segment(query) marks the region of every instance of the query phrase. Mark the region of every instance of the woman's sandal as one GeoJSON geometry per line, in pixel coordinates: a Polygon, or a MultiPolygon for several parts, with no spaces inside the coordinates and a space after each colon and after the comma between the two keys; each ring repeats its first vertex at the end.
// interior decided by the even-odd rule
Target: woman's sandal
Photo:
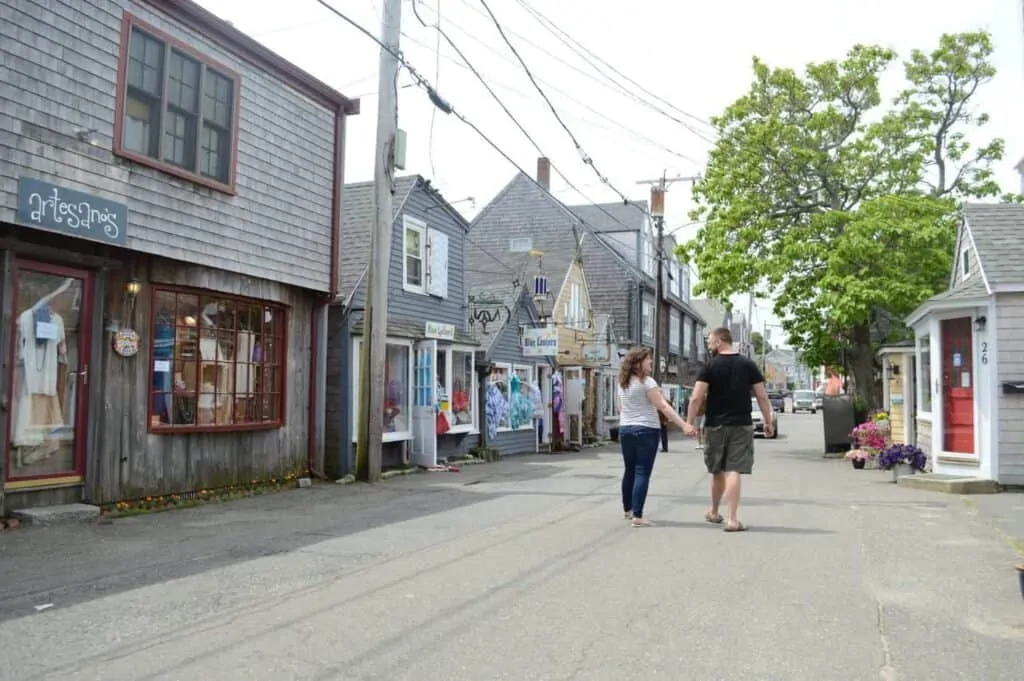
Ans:
{"type": "Polygon", "coordinates": [[[631,526],[635,528],[642,527],[647,527],[652,526],[655,524],[645,518],[633,518],[631,522],[631,526]]]}
{"type": "Polygon", "coordinates": [[[747,530],[747,528],[742,522],[738,522],[734,525],[726,525],[724,529],[725,532],[742,532],[747,530]]]}
{"type": "Polygon", "coordinates": [[[714,524],[719,524],[723,522],[724,518],[720,514],[714,515],[709,511],[704,514],[704,518],[706,522],[714,524]]]}

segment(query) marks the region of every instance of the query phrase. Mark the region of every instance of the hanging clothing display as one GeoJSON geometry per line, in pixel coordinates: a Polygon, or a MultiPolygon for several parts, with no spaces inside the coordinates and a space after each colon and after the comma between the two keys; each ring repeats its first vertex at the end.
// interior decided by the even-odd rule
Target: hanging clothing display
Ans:
{"type": "Polygon", "coordinates": [[[486,414],[486,423],[488,438],[493,440],[497,435],[498,424],[508,416],[509,407],[508,402],[496,382],[489,382],[486,392],[485,412],[486,414]]]}
{"type": "Polygon", "coordinates": [[[516,429],[530,424],[533,414],[533,407],[529,399],[523,392],[523,385],[518,376],[513,375],[510,382],[509,409],[509,414],[510,428],[516,429]]]}
{"type": "Polygon", "coordinates": [[[62,317],[51,309],[48,303],[40,303],[21,314],[18,319],[15,352],[16,365],[13,407],[13,423],[11,443],[14,447],[37,447],[46,442],[46,455],[57,450],[60,443],[58,436],[64,425],[58,387],[58,374],[66,369],[67,354],[64,323],[62,317]]]}
{"type": "Polygon", "coordinates": [[[565,433],[565,416],[563,406],[563,390],[562,375],[557,372],[552,375],[552,407],[553,417],[557,422],[559,427],[559,431],[565,433]]]}

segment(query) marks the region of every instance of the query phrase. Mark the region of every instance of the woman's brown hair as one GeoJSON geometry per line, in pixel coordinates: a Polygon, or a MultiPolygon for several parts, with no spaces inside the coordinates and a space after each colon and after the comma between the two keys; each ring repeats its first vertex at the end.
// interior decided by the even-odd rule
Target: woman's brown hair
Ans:
{"type": "Polygon", "coordinates": [[[650,349],[645,347],[638,347],[630,350],[627,355],[623,358],[620,365],[619,382],[620,386],[623,390],[627,389],[633,376],[643,379],[643,362],[652,354],[650,349]]]}

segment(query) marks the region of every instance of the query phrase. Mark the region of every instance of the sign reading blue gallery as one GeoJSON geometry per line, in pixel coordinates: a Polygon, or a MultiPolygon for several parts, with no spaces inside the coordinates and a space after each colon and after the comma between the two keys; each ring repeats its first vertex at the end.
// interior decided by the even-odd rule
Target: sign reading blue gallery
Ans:
{"type": "Polygon", "coordinates": [[[127,205],[30,178],[20,178],[18,184],[17,219],[20,224],[59,232],[69,235],[116,245],[125,245],[128,216],[127,205]]]}

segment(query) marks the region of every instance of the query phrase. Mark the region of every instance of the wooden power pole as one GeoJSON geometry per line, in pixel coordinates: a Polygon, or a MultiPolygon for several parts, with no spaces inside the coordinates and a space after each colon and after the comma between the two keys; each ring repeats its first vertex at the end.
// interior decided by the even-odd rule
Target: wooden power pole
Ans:
{"type": "MultiPolygon", "coordinates": [[[[681,181],[694,182],[699,180],[700,176],[694,176],[667,178],[664,173],[660,179],[638,181],[637,184],[652,184],[649,211],[656,223],[657,237],[655,249],[656,265],[654,332],[655,342],[653,364],[655,379],[660,384],[664,381],[664,376],[660,366],[664,355],[664,342],[662,337],[664,330],[661,320],[662,308],[664,297],[663,275],[664,269],[664,196],[670,184],[681,181]]],[[[671,319],[670,315],[666,314],[667,323],[671,319]]]]}
{"type": "Polygon", "coordinates": [[[384,0],[383,7],[379,76],[379,98],[374,179],[374,197],[375,221],[371,239],[359,374],[356,473],[358,479],[370,482],[379,480],[382,470],[383,410],[385,394],[384,381],[388,309],[388,280],[393,224],[393,195],[395,146],[398,124],[397,80],[400,66],[399,59],[401,15],[401,0],[384,0]]]}

